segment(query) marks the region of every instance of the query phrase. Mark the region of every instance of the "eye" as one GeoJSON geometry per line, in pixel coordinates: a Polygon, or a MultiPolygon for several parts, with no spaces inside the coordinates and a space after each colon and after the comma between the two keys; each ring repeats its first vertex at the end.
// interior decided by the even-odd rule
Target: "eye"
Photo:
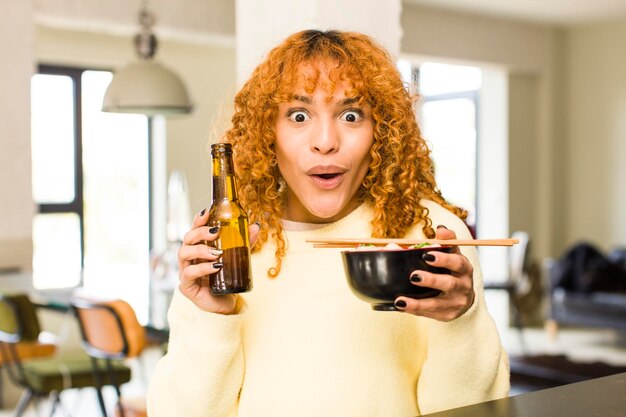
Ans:
{"type": "Polygon", "coordinates": [[[340,119],[347,122],[352,123],[358,122],[359,121],[363,119],[363,113],[359,110],[353,109],[345,111],[341,114],[340,119]]]}
{"type": "Polygon", "coordinates": [[[296,122],[297,123],[302,123],[310,119],[309,115],[304,111],[302,110],[293,110],[288,113],[288,118],[292,121],[296,122]]]}

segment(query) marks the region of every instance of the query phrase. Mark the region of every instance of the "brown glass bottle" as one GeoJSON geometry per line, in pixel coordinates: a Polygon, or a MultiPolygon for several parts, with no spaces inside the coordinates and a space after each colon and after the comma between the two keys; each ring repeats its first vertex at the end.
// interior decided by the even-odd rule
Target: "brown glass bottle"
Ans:
{"type": "Polygon", "coordinates": [[[222,250],[221,260],[223,267],[216,273],[209,275],[209,287],[212,294],[219,295],[245,292],[252,290],[252,284],[250,262],[249,221],[245,211],[238,202],[234,167],[231,144],[225,143],[211,145],[213,198],[209,211],[208,226],[219,226],[219,234],[217,240],[206,243],[222,250]]]}

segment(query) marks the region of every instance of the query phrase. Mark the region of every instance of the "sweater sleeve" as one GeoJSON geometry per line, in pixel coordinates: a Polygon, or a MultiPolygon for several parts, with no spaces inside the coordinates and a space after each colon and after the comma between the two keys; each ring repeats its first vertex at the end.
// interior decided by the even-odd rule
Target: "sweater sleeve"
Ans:
{"type": "MultiPolygon", "coordinates": [[[[425,414],[504,397],[508,395],[510,383],[508,357],[503,347],[495,324],[487,309],[484,298],[483,281],[476,248],[464,246],[461,250],[474,267],[474,283],[475,297],[473,305],[461,316],[450,322],[441,322],[428,319],[424,320],[428,336],[428,351],[419,377],[417,391],[419,413],[425,414]]],[[[471,235],[459,218],[441,223],[455,230],[459,239],[470,239],[471,235]]]]}
{"type": "Polygon", "coordinates": [[[464,315],[449,323],[431,321],[428,325],[429,330],[428,353],[419,378],[417,392],[419,413],[426,414],[508,396],[509,384],[509,369],[508,358],[502,346],[494,323],[487,311],[482,300],[476,300],[474,304],[464,315]]]}
{"type": "Polygon", "coordinates": [[[204,312],[199,309],[176,289],[168,314],[170,329],[170,335],[167,354],[160,359],[150,380],[148,392],[148,414],[152,417],[202,417],[235,416],[244,372],[244,360],[241,340],[242,314],[228,316],[204,312]]]}

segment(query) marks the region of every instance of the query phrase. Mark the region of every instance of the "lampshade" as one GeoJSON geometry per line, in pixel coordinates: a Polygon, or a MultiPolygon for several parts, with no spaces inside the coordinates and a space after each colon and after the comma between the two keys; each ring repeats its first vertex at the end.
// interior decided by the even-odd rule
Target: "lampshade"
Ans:
{"type": "Polygon", "coordinates": [[[134,38],[134,44],[139,59],[114,73],[113,78],[105,93],[102,110],[106,112],[137,113],[149,115],[165,115],[191,113],[192,107],[188,93],[182,80],[173,72],[154,60],[158,43],[156,37],[152,31],[152,27],[156,20],[154,14],[149,11],[145,0],[142,5],[139,14],[140,31],[134,38]]]}
{"type": "Polygon", "coordinates": [[[107,89],[104,97],[102,110],[108,112],[139,113],[148,115],[165,114],[182,114],[191,112],[192,106],[187,91],[183,82],[176,74],[156,61],[150,60],[138,60],[115,72],[114,77],[107,89]]]}

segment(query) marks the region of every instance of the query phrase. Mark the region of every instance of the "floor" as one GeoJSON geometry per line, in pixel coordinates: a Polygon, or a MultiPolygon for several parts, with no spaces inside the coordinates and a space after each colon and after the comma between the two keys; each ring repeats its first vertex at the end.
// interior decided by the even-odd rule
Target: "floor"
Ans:
{"type": "MultiPolygon", "coordinates": [[[[513,329],[502,332],[504,345],[511,357],[521,356],[554,355],[563,355],[572,362],[581,364],[585,367],[597,362],[615,367],[626,367],[626,335],[607,329],[579,329],[571,328],[559,329],[556,335],[543,329],[524,329],[523,336],[524,348],[522,348],[518,331],[513,329]]],[[[511,380],[511,395],[516,395],[528,392],[560,385],[546,380],[527,377],[521,374],[512,373],[511,380]]]]}
{"type": "MultiPolygon", "coordinates": [[[[564,354],[573,360],[585,362],[601,361],[608,364],[626,366],[626,335],[605,329],[583,329],[567,328],[561,329],[554,335],[540,328],[525,329],[521,338],[519,332],[503,323],[497,323],[501,334],[504,346],[510,356],[523,354],[532,355],[547,353],[552,354],[564,354]]],[[[86,389],[79,392],[66,392],[62,398],[65,413],[57,412],[56,417],[66,416],[95,417],[101,416],[94,391],[86,389]]],[[[123,387],[123,394],[128,398],[145,396],[146,389],[150,371],[158,359],[161,351],[153,350],[147,352],[141,363],[132,363],[135,378],[123,387]]],[[[512,378],[511,396],[550,387],[535,381],[516,378],[512,378]]],[[[24,417],[49,416],[48,404],[42,404],[38,414],[32,406],[24,417]]],[[[113,405],[115,401],[115,394],[112,390],[104,392],[109,408],[109,415],[114,416],[113,405]]],[[[13,415],[11,410],[0,410],[0,417],[8,417],[13,415]]]]}

